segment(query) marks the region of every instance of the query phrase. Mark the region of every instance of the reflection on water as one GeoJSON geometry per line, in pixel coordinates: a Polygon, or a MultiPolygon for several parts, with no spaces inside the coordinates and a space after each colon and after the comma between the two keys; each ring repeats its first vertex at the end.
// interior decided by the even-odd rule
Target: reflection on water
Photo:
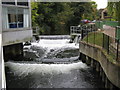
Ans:
{"type": "Polygon", "coordinates": [[[30,57],[33,58],[33,61],[9,61],[5,63],[6,67],[7,86],[10,88],[95,88],[102,87],[102,84],[100,80],[93,70],[93,69],[89,67],[85,64],[78,60],[79,50],[78,52],[79,45],[75,45],[75,43],[70,44],[68,38],[66,39],[64,38],[52,39],[49,37],[45,37],[48,39],[42,38],[38,43],[34,42],[31,46],[25,46],[24,49],[26,57],[30,57]],[[50,64],[50,62],[56,62],[56,64],[50,64]]]}

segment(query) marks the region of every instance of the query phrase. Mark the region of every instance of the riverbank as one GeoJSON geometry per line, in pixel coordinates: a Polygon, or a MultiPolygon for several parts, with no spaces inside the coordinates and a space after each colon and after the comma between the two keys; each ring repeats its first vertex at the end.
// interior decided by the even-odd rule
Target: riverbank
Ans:
{"type": "Polygon", "coordinates": [[[84,58],[84,62],[91,64],[92,63],[96,63],[91,66],[95,67],[99,72],[100,70],[100,73],[103,73],[102,78],[105,80],[103,80],[105,84],[106,89],[107,88],[110,88],[114,86],[120,88],[120,82],[119,84],[120,80],[120,68],[119,61],[117,61],[110,55],[101,47],[102,45],[102,37],[101,39],[102,34],[100,35],[101,34],[95,33],[91,34],[91,35],[90,34],[83,39],[84,40],[80,42],[80,47],[79,52],[80,50],[80,55],[81,57],[79,58],[84,58]],[[96,35],[98,34],[98,37],[96,38],[93,37],[95,36],[91,36],[92,35],[94,34],[96,35]],[[89,39],[87,38],[88,36],[89,38],[89,39]],[[92,40],[95,39],[95,41],[92,40]],[[102,69],[102,70],[100,69],[101,67],[102,69]],[[105,78],[106,76],[106,80],[105,78]]]}

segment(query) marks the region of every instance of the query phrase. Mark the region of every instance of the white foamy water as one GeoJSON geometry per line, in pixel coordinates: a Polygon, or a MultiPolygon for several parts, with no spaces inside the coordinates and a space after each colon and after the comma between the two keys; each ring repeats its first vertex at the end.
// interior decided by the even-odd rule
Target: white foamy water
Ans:
{"type": "MultiPolygon", "coordinates": [[[[25,76],[29,74],[30,73],[43,73],[41,74],[47,73],[51,74],[54,73],[58,74],[63,73],[69,73],[71,70],[83,68],[87,68],[87,66],[81,62],[69,64],[39,64],[35,63],[37,64],[33,64],[26,62],[28,63],[24,62],[26,63],[21,62],[23,63],[8,61],[10,62],[6,62],[6,66],[10,68],[10,70],[14,72],[15,75],[25,75],[25,76]]],[[[65,49],[67,50],[68,48],[68,50],[71,49],[78,49],[79,47],[78,43],[77,45],[74,43],[69,43],[70,39],[40,39],[39,42],[34,42],[30,44],[32,45],[28,46],[24,46],[24,48],[28,48],[29,49],[34,46],[35,47],[42,48],[40,49],[45,49],[47,54],[49,52],[50,52],[51,49],[55,51],[54,52],[55,54],[60,52],[61,51],[65,49]],[[60,51],[59,50],[60,48],[60,51]]],[[[66,62],[67,61],[71,59],[64,58],[63,60],[65,60],[66,59],[66,62]]],[[[52,61],[54,61],[53,58],[52,61]]],[[[33,52],[35,52],[34,50],[33,52]]],[[[62,62],[62,58],[61,60],[62,62]]],[[[71,58],[72,60],[72,57],[71,58]]],[[[74,60],[74,57],[73,58],[74,60]]],[[[57,59],[56,60],[57,62],[57,59]]]]}
{"type": "Polygon", "coordinates": [[[79,47],[78,43],[76,46],[75,43],[69,43],[70,40],[69,39],[55,40],[51,40],[41,39],[38,43],[34,42],[33,44],[32,42],[32,46],[35,46],[45,48],[49,50],[52,49],[56,49],[65,48],[69,48],[67,47],[71,48],[75,48],[78,49],[79,47]]]}
{"type": "MultiPolygon", "coordinates": [[[[78,60],[79,53],[78,48],[79,50],[79,44],[73,43],[69,43],[70,39],[69,38],[68,40],[69,36],[66,40],[66,36],[61,38],[61,36],[57,37],[58,36],[51,36],[49,40],[49,36],[46,36],[41,38],[39,42],[33,42],[32,45],[28,46],[24,46],[24,50],[28,51],[29,53],[25,55],[28,55],[30,57],[34,57],[35,56],[31,54],[33,53],[38,56],[34,58],[33,59],[33,61],[9,61],[5,63],[6,69],[7,84],[9,88],[22,88],[20,87],[27,88],[85,88],[96,87],[96,85],[94,82],[94,75],[92,75],[90,71],[92,69],[85,64],[80,61],[76,61],[78,60]],[[44,64],[47,62],[52,62],[63,63],[61,64],[44,64]],[[69,62],[69,64],[64,64],[67,62],[69,62]],[[38,59],[37,61],[35,60],[36,58],[38,59]]],[[[99,82],[96,78],[96,83],[99,82]]]]}
{"type": "Polygon", "coordinates": [[[79,49],[79,44],[77,43],[76,45],[76,42],[72,43],[69,43],[70,39],[68,38],[71,36],[57,36],[59,37],[55,36],[41,36],[43,37],[40,37],[44,39],[40,39],[40,40],[36,42],[32,42],[30,46],[24,46],[24,50],[26,50],[30,53],[35,52],[34,55],[32,53],[31,57],[32,55],[40,58],[41,58],[41,59],[48,56],[49,53],[49,55],[52,54],[56,54],[62,51],[66,50],[75,49],[79,49]],[[39,57],[39,55],[37,54],[42,53],[38,51],[44,51],[44,54],[43,55],[39,57]],[[33,48],[35,49],[36,48],[38,52],[34,51],[33,48]],[[61,38],[63,39],[60,39],[61,38]]]}
{"type": "Polygon", "coordinates": [[[86,69],[89,67],[85,66],[87,65],[81,62],[69,64],[35,64],[23,63],[19,63],[8,61],[10,62],[8,62],[5,64],[8,68],[9,66],[9,69],[13,72],[15,73],[13,74],[20,76],[24,76],[24,77],[29,74],[41,74],[39,73],[46,74],[55,74],[66,73],[70,73],[71,70],[74,70],[79,69],[77,70],[82,69],[86,69]]]}

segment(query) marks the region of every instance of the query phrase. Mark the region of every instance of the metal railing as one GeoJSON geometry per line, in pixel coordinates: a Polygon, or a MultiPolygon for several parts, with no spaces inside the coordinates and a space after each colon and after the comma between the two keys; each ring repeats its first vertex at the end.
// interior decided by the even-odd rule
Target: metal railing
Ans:
{"type": "Polygon", "coordinates": [[[86,26],[86,28],[81,31],[86,32],[84,37],[86,37],[82,39],[85,41],[86,41],[86,42],[91,44],[100,46],[105,52],[106,50],[106,52],[110,57],[112,60],[120,61],[120,27],[116,27],[116,37],[112,37],[107,35],[104,33],[100,32],[96,32],[97,29],[96,26],[92,27],[88,26],[86,26]],[[89,32],[93,32],[94,33],[89,33],[89,32]],[[91,34],[93,35],[90,35],[91,34]]]}
{"type": "Polygon", "coordinates": [[[81,26],[70,26],[70,35],[76,35],[81,33],[81,26]]]}
{"type": "Polygon", "coordinates": [[[120,59],[120,42],[119,44],[120,39],[114,38],[107,35],[103,33],[103,43],[102,48],[106,50],[107,51],[107,55],[108,53],[111,57],[113,59],[117,61],[119,61],[120,59]]]}
{"type": "Polygon", "coordinates": [[[118,26],[118,22],[116,21],[96,21],[95,23],[98,28],[103,29],[103,25],[107,25],[113,27],[114,27],[118,26]]]}
{"type": "Polygon", "coordinates": [[[33,30],[33,35],[39,35],[39,27],[34,27],[32,28],[33,30]]]}
{"type": "Polygon", "coordinates": [[[82,38],[87,35],[87,33],[91,32],[96,31],[96,27],[95,24],[87,24],[87,25],[73,26],[70,27],[70,35],[76,35],[81,34],[81,38],[82,38]]]}
{"type": "MultiPolygon", "coordinates": [[[[115,35],[116,33],[115,37],[120,40],[120,26],[117,26],[116,29],[115,35]]],[[[119,40],[119,42],[120,42],[120,41],[119,40]]]]}

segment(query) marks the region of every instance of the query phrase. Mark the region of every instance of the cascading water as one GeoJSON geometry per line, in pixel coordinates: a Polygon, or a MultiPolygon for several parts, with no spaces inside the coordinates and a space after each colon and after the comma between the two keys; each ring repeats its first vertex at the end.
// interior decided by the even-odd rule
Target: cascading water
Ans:
{"type": "Polygon", "coordinates": [[[78,44],[81,39],[81,33],[80,35],[76,35],[75,39],[74,40],[75,45],[78,44]]]}
{"type": "Polygon", "coordinates": [[[103,86],[99,84],[99,79],[96,75],[95,77],[93,70],[85,64],[78,60],[79,50],[78,51],[79,45],[77,44],[76,46],[75,43],[69,43],[70,39],[70,36],[41,36],[39,42],[34,42],[29,46],[24,46],[24,48],[25,56],[28,58],[32,58],[32,61],[23,61],[25,60],[19,61],[9,61],[5,63],[6,67],[7,87],[10,88],[95,88],[103,86]]]}

